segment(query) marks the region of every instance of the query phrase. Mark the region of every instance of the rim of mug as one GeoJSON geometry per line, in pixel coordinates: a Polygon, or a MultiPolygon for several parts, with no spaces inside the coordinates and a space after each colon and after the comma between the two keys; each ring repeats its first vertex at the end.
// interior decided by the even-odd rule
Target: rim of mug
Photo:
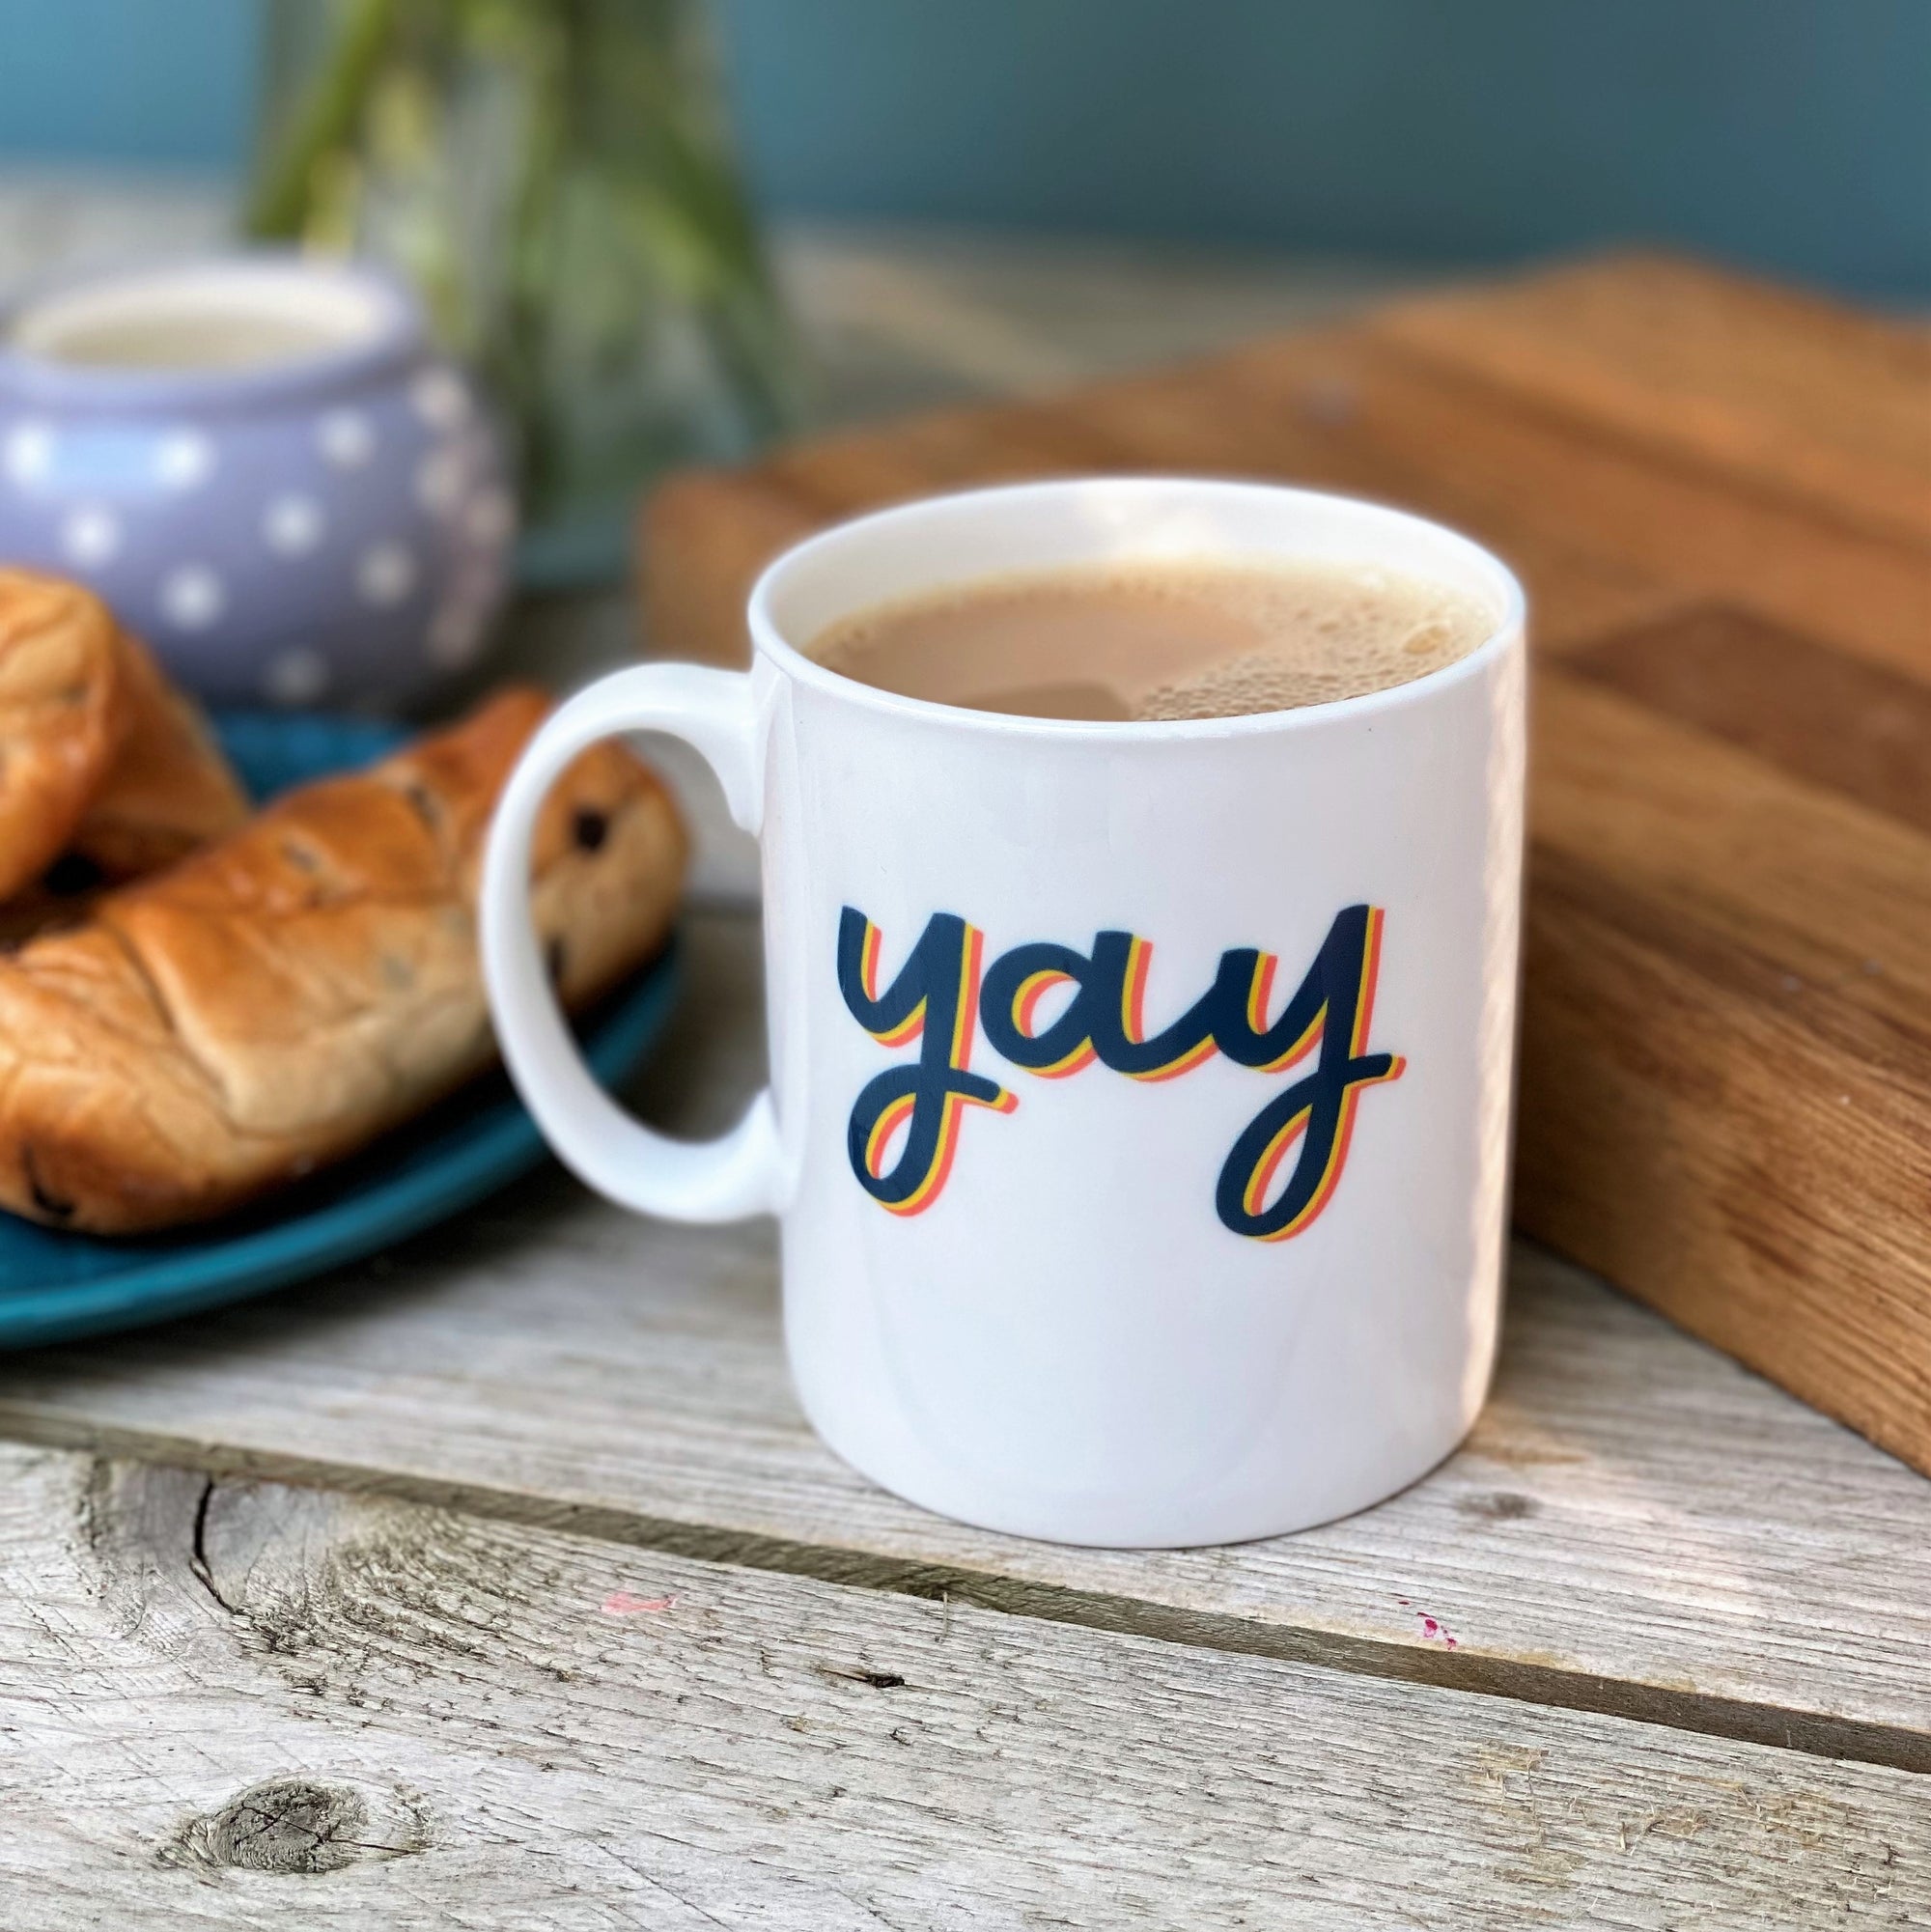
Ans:
{"type": "Polygon", "coordinates": [[[398,278],[369,262],[319,261],[294,248],[265,247],[60,269],[18,286],[0,304],[0,397],[37,407],[84,411],[223,409],[324,393],[356,385],[419,359],[429,348],[424,318],[415,297],[398,278]],[[34,312],[196,279],[217,284],[277,284],[311,291],[323,282],[366,304],[367,327],[355,339],[255,365],[233,367],[136,367],[70,361],[20,343],[17,332],[34,312]]]}
{"type": "Polygon", "coordinates": [[[841,700],[910,719],[1003,734],[1120,743],[1204,739],[1314,729],[1418,703],[1480,673],[1525,632],[1527,600],[1516,574],[1488,548],[1449,526],[1365,497],[1250,478],[1148,473],[1078,475],[926,494],[842,520],[788,547],[762,570],[748,597],[747,617],[754,650],[795,681],[841,700]],[[770,607],[784,575],[808,558],[864,532],[948,507],[1091,490],[1097,485],[1126,493],[1137,491],[1260,494],[1335,505],[1370,514],[1373,519],[1424,532],[1460,549],[1496,584],[1502,605],[1483,642],[1453,661],[1405,683],[1352,696],[1264,712],[1178,719],[1068,719],[992,712],[892,692],[848,676],[814,659],[785,638],[770,607]]]}

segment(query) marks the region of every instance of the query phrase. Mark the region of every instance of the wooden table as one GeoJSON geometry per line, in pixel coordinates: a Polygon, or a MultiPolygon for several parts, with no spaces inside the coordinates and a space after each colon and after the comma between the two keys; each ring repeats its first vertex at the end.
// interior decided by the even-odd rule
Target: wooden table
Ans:
{"type": "MultiPolygon", "coordinates": [[[[770,1229],[695,1230],[629,1219],[552,1170],[395,1254],[219,1317],[0,1365],[0,1932],[99,1924],[314,1927],[1718,1926],[1909,1924],[1931,1917],[1931,1484],[1572,1268],[1519,1248],[1497,1390],[1469,1444],[1439,1472],[1378,1511],[1275,1543],[1179,1554],[1085,1553],[981,1534],[903,1506],[845,1470],[809,1435],[785,1383],[770,1229]]],[[[1216,303],[1233,333],[1347,295],[1345,278],[966,251],[932,241],[817,238],[791,260],[855,402],[872,342],[894,339],[893,400],[915,400],[917,344],[938,347],[938,389],[1048,380],[1105,332],[1079,320],[1136,310],[1133,349],[1204,346],[1216,303]],[[1171,308],[1199,339],[1158,341],[1164,290],[1171,308]]],[[[637,1099],[658,1124],[707,1134],[729,1119],[760,1078],[757,945],[740,849],[720,846],[686,938],[689,998],[637,1099]]],[[[587,668],[625,641],[612,608],[550,606],[525,624],[518,652],[587,668]]]]}

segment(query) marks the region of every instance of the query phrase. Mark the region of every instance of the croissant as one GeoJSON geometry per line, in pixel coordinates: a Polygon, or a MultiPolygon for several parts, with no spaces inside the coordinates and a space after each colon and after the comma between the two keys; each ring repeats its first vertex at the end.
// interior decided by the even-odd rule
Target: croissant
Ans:
{"type": "MultiPolygon", "coordinates": [[[[36,938],[0,962],[0,1205],[53,1226],[108,1234],[152,1230],[216,1216],[343,1156],[438,1099],[494,1055],[473,924],[482,847],[499,788],[548,706],[541,693],[518,687],[363,772],[313,784],[271,804],[238,831],[157,876],[103,893],[79,926],[36,938]]],[[[562,998],[574,1005],[591,999],[664,942],[681,887],[687,842],[664,786],[627,750],[605,743],[573,764],[546,803],[533,853],[535,912],[562,998]]]]}

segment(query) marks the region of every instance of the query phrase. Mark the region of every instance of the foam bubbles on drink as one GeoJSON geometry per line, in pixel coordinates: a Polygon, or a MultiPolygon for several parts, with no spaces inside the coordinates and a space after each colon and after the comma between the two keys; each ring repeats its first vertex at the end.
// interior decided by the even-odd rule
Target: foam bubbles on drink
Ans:
{"type": "Polygon", "coordinates": [[[1493,627],[1477,602],[1440,584],[1380,570],[1310,565],[1294,570],[1216,572],[1217,595],[1238,604],[1263,641],[1135,694],[1131,715],[1147,720],[1244,715],[1334,702],[1413,682],[1458,660],[1477,646],[1493,627]]]}
{"type": "Polygon", "coordinates": [[[1469,655],[1492,629],[1491,613],[1477,601],[1451,587],[1371,566],[1330,561],[1251,567],[1211,559],[1175,559],[991,577],[853,613],[810,641],[809,654],[835,671],[905,695],[999,714],[1112,721],[1205,718],[1264,713],[1335,701],[1410,683],[1469,655]]]}

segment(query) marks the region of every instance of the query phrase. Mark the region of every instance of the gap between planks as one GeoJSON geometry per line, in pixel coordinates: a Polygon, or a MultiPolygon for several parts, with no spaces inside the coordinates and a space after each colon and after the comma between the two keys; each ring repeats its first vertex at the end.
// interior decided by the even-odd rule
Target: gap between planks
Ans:
{"type": "Polygon", "coordinates": [[[67,1423],[54,1416],[22,1414],[0,1406],[0,1432],[15,1442],[176,1470],[211,1479],[264,1480],[333,1494],[432,1507],[492,1522],[563,1532],[666,1555],[935,1602],[949,1602],[1023,1618],[1586,1713],[1917,1774],[1931,1773],[1931,1735],[1895,1726],[1460,1650],[1439,1650],[1301,1626],[1277,1624],[939,1562],[909,1559],[528,1494],[474,1482],[394,1473],[305,1456],[226,1447],[121,1427],[67,1423]]]}
{"type": "MultiPolygon", "coordinates": [[[[764,1235],[701,1242],[630,1221],[557,1180],[527,1190],[499,1222],[337,1283],[311,1314],[287,1299],[154,1343],[20,1358],[0,1382],[0,1430],[29,1442],[430,1503],[487,1519],[568,1527],[607,1542],[923,1598],[949,1595],[1024,1618],[1414,1682],[1913,1771],[1931,1767],[1917,1684],[1898,1670],[1921,1620],[1922,1480],[1589,1282],[1530,1255],[1517,1266],[1557,1269],[1511,1316],[1514,1350],[1482,1425],[1462,1457],[1382,1511],[1287,1542],[1147,1561],[993,1541],[907,1510],[837,1467],[807,1436],[780,1392],[772,1258],[764,1235]],[[1459,1624],[1455,1563],[1471,1561],[1521,1605],[1452,1652],[1404,1639],[1374,1605],[1399,1585],[1440,1590],[1459,1624]],[[1524,1498],[1494,1496],[1488,1466],[1576,1465],[1524,1498]],[[1510,1544],[1507,1500],[1547,1510],[1548,1560],[1510,1544]],[[451,1397],[473,1380],[491,1415],[508,1399],[518,1425],[500,1439],[477,1435],[477,1418],[451,1397]],[[530,1376],[569,1398],[567,1415],[515,1412],[514,1389],[530,1376]],[[1443,1549],[1444,1526],[1490,1520],[1499,1541],[1443,1549]],[[411,1379],[401,1365],[438,1347],[436,1375],[411,1379]],[[637,1433],[633,1400],[663,1406],[658,1426],[637,1433]],[[719,1445],[733,1445],[715,1481],[694,1477],[719,1445]]],[[[688,1134],[714,1131],[732,1117],[757,1076],[756,926],[739,914],[691,920],[692,994],[653,1071],[648,1112],[656,1124],[688,1134]]]]}
{"type": "Polygon", "coordinates": [[[38,1927],[178,1922],[272,1932],[300,1894],[302,1925],[447,1926],[751,1923],[779,1928],[1163,1924],[1205,1926],[1578,1925],[1663,1929],[1913,1920],[1925,1904],[1924,1787],[1901,1774],[1419,1687],[1340,1682],[1330,1672],[919,1603],[660,1556],[627,1564],[595,1541],[452,1513],[93,1459],[0,1450],[1,1715],[14,1749],[0,1756],[2,1918],[38,1927]]]}

